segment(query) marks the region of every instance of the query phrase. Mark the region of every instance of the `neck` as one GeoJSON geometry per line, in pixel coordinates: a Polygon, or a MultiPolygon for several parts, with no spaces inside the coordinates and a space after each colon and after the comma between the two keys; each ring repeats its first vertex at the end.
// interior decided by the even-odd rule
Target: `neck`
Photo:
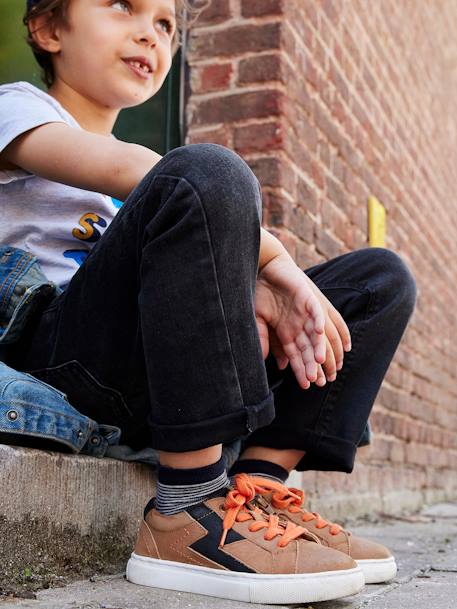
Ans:
{"type": "Polygon", "coordinates": [[[52,86],[48,89],[48,94],[55,98],[73,117],[83,129],[101,135],[110,136],[120,110],[111,108],[101,105],[93,99],[89,99],[60,80],[56,79],[52,86]]]}

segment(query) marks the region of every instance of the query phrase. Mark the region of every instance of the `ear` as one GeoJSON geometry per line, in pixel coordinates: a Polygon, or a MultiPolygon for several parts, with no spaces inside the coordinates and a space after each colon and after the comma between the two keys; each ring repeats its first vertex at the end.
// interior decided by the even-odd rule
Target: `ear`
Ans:
{"type": "Polygon", "coordinates": [[[42,49],[51,53],[56,53],[60,51],[61,47],[60,42],[59,31],[57,27],[56,21],[52,12],[49,11],[29,20],[29,29],[32,37],[36,44],[42,49]]]}

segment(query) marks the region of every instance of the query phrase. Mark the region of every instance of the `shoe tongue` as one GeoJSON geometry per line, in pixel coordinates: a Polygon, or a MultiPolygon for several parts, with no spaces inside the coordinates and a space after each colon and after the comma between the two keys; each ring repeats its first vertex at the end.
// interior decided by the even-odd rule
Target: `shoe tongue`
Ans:
{"type": "MultiPolygon", "coordinates": [[[[271,503],[267,500],[268,496],[256,495],[253,500],[252,500],[246,504],[246,507],[254,512],[260,508],[261,512],[267,515],[276,513],[276,510],[272,507],[271,503]]],[[[302,537],[307,540],[313,542],[317,543],[321,545],[320,539],[314,534],[303,527],[302,537]]],[[[285,528],[290,521],[284,517],[279,517],[279,523],[285,528]]]]}
{"type": "Polygon", "coordinates": [[[249,509],[253,509],[256,507],[260,508],[263,511],[268,514],[273,514],[274,510],[269,501],[262,495],[258,494],[249,502],[245,505],[252,507],[249,509]]]}

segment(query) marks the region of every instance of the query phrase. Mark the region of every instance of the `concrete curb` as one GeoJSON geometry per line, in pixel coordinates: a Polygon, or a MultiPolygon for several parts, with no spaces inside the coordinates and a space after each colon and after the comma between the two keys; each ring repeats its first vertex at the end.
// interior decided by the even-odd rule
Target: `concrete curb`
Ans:
{"type": "Polygon", "coordinates": [[[67,573],[73,575],[91,575],[96,571],[112,573],[121,571],[132,549],[144,506],[154,492],[153,472],[149,466],[115,460],[62,454],[54,452],[0,445],[0,565],[0,588],[12,587],[23,582],[29,572],[34,574],[36,588],[48,586],[67,573]]]}

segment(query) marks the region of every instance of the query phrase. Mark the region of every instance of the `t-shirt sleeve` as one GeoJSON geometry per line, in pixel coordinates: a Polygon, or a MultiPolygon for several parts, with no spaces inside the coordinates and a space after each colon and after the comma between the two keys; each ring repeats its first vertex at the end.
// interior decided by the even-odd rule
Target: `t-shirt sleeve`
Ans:
{"type": "Polygon", "coordinates": [[[0,153],[17,137],[31,129],[50,122],[66,122],[56,109],[45,100],[40,98],[31,92],[5,87],[0,87],[0,153]]]}

